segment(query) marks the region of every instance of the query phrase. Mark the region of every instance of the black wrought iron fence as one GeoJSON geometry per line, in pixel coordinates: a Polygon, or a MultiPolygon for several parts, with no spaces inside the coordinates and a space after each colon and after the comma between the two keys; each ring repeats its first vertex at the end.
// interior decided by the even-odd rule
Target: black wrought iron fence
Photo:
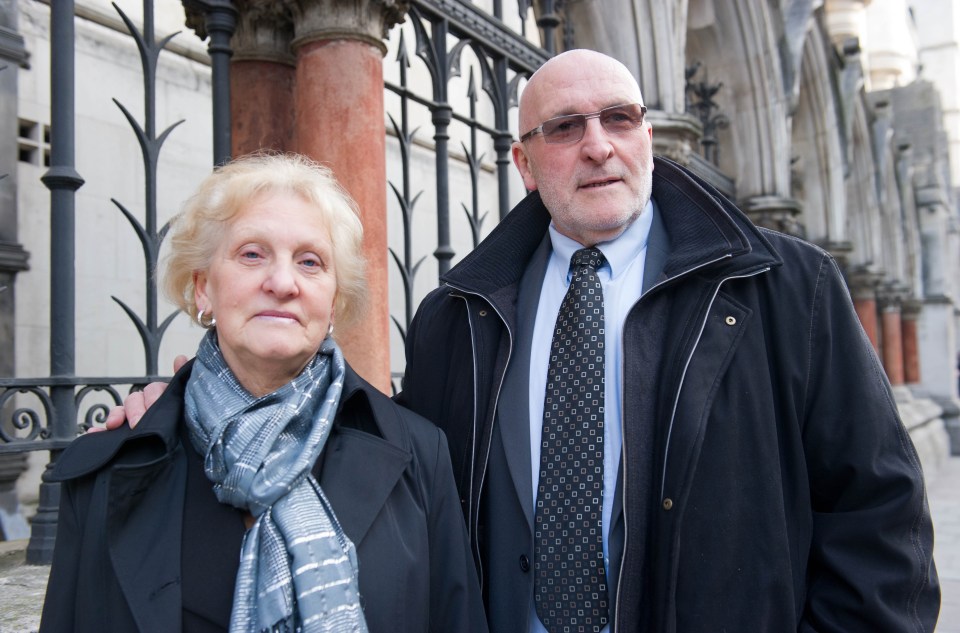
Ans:
{"type": "MultiPolygon", "coordinates": [[[[530,18],[533,0],[514,0],[510,20],[505,20],[502,0],[493,0],[490,14],[466,0],[411,0],[407,22],[397,29],[396,63],[396,81],[385,80],[388,115],[401,157],[397,176],[389,181],[402,225],[402,237],[390,243],[390,252],[403,286],[401,305],[390,306],[399,337],[403,338],[419,298],[414,282],[428,254],[418,254],[413,214],[427,186],[415,185],[411,151],[418,144],[432,157],[436,236],[432,249],[438,275],[446,271],[458,254],[451,238],[451,208],[460,207],[468,236],[466,250],[477,244],[486,227],[503,217],[510,210],[510,111],[516,104],[518,83],[549,57],[559,34],[561,1],[538,1],[537,17],[530,18]],[[411,126],[412,111],[427,112],[432,135],[411,126]],[[532,19],[547,45],[542,49],[529,41],[526,31],[532,19]],[[465,174],[469,186],[451,191],[451,169],[465,174]],[[414,68],[430,77],[426,83],[410,82],[409,71],[414,68]],[[496,189],[495,204],[484,191],[489,182],[496,189]],[[459,145],[450,150],[451,130],[459,145]],[[451,95],[450,85],[461,91],[451,95]]],[[[74,56],[74,1],[58,0],[51,5],[51,129],[50,166],[42,180],[51,193],[50,376],[38,378],[0,377],[0,409],[8,419],[0,420],[0,455],[50,450],[52,466],[61,450],[79,433],[103,420],[110,405],[119,403],[127,392],[159,378],[158,349],[175,314],[160,316],[154,272],[166,227],[157,225],[157,168],[163,144],[181,122],[177,120],[157,134],[156,75],[159,54],[176,34],[156,40],[153,0],[143,0],[143,23],[140,29],[115,5],[138,48],[143,72],[144,110],[141,120],[115,99],[139,144],[144,168],[144,222],[127,209],[128,201],[112,199],[117,211],[125,217],[140,243],[145,266],[146,307],[141,315],[121,297],[113,297],[138,331],[145,355],[145,373],[134,376],[76,376],[75,289],[75,193],[85,183],[75,165],[74,56]]],[[[229,103],[229,41],[236,24],[236,8],[227,0],[182,0],[194,28],[208,39],[212,73],[213,165],[229,158],[230,138],[229,103]]],[[[60,489],[44,474],[27,554],[30,563],[47,563],[52,557],[60,489]]]]}

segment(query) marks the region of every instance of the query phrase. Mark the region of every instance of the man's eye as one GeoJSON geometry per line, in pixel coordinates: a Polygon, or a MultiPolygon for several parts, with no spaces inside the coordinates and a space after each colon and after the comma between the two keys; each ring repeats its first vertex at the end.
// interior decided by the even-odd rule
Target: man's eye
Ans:
{"type": "Polygon", "coordinates": [[[568,132],[576,129],[579,127],[578,123],[574,120],[567,120],[558,122],[553,126],[554,131],[559,132],[568,132]]]}
{"type": "Polygon", "coordinates": [[[254,251],[244,251],[241,255],[242,259],[255,260],[260,258],[260,254],[254,251]]]}

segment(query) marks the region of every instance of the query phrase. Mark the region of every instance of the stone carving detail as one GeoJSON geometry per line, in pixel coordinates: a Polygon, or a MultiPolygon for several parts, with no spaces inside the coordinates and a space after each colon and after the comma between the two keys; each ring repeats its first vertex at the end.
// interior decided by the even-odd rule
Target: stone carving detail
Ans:
{"type": "Polygon", "coordinates": [[[686,87],[685,85],[687,110],[699,119],[702,125],[703,133],[700,141],[702,157],[714,165],[719,165],[719,152],[717,132],[729,126],[729,118],[719,110],[719,106],[713,98],[723,86],[722,81],[711,85],[705,70],[701,81],[694,81],[693,77],[697,74],[701,66],[699,61],[685,70],[686,87]]]}

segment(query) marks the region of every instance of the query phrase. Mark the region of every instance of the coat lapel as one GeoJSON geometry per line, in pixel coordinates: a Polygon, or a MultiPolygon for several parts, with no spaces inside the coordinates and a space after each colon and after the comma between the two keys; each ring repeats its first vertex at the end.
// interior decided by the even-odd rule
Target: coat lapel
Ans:
{"type": "Polygon", "coordinates": [[[513,351],[499,401],[497,416],[504,452],[515,490],[532,534],[534,524],[530,440],[529,393],[530,357],[534,324],[540,297],[540,290],[551,251],[549,236],[545,236],[533,256],[520,282],[517,303],[517,313],[513,351]]]}
{"type": "Polygon", "coordinates": [[[409,442],[402,434],[403,426],[397,418],[396,405],[357,375],[348,364],[337,422],[325,448],[322,460],[313,471],[319,482],[347,536],[358,546],[388,499],[412,459],[409,442]]]}
{"type": "Polygon", "coordinates": [[[360,430],[344,428],[331,435],[326,448],[321,474],[319,479],[321,486],[346,534],[356,545],[360,544],[411,460],[411,453],[385,440],[360,430]]]}

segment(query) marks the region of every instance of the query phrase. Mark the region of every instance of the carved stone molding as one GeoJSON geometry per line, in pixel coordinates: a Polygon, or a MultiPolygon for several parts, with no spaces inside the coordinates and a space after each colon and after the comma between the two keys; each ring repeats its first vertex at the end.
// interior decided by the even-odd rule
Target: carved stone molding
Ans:
{"type": "Polygon", "coordinates": [[[905,301],[907,301],[910,295],[908,287],[899,282],[891,281],[880,285],[877,292],[878,305],[883,312],[900,312],[905,301]]]}
{"type": "Polygon", "coordinates": [[[850,271],[848,282],[852,297],[856,300],[876,300],[878,288],[883,278],[883,274],[868,267],[863,266],[859,266],[850,271]]]}
{"type": "Polygon", "coordinates": [[[702,127],[698,119],[690,114],[682,113],[668,113],[657,110],[650,110],[646,116],[654,129],[653,140],[653,153],[669,158],[682,165],[687,166],[690,162],[690,156],[699,152],[700,139],[702,135],[702,127]]]}
{"type": "Polygon", "coordinates": [[[848,241],[828,241],[819,243],[819,246],[829,253],[835,259],[842,270],[847,272],[849,263],[849,258],[854,249],[852,242],[848,241]]]}
{"type": "Polygon", "coordinates": [[[28,270],[29,253],[20,244],[8,242],[0,241],[0,272],[18,272],[28,270]]]}
{"type": "Polygon", "coordinates": [[[294,36],[294,0],[234,0],[238,13],[237,29],[231,41],[234,60],[269,61],[295,65],[295,57],[290,47],[294,36]]]}
{"type": "Polygon", "coordinates": [[[321,40],[336,40],[351,39],[366,42],[380,49],[382,54],[386,54],[386,46],[384,42],[393,26],[404,21],[410,3],[406,0],[293,0],[293,4],[295,32],[291,47],[295,50],[305,44],[321,40]]]}
{"type": "Polygon", "coordinates": [[[802,209],[801,203],[794,199],[775,195],[757,196],[744,200],[741,206],[755,224],[781,232],[802,237],[804,236],[804,230],[799,220],[802,209]]]}

